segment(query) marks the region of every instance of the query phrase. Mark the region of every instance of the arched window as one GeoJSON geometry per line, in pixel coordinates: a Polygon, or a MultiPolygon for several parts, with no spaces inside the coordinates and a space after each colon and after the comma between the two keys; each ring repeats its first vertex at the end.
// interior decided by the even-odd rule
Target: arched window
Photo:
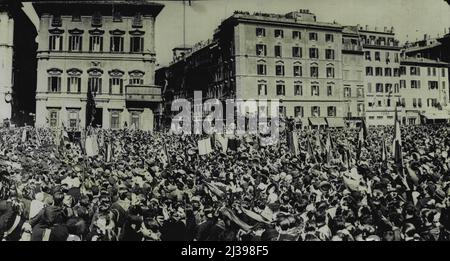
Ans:
{"type": "Polygon", "coordinates": [[[92,92],[94,95],[95,96],[99,94],[102,94],[102,76],[103,72],[101,69],[95,68],[87,71],[89,75],[88,82],[88,90],[92,92]]]}
{"type": "Polygon", "coordinates": [[[96,28],[97,29],[91,30],[89,30],[90,37],[89,40],[89,51],[92,52],[103,52],[103,37],[104,31],[96,28]]]}
{"type": "Polygon", "coordinates": [[[49,50],[52,51],[62,51],[63,49],[63,36],[64,30],[58,29],[53,29],[49,30],[49,32],[50,36],[49,37],[49,50]]]}
{"type": "Polygon", "coordinates": [[[60,93],[61,91],[61,76],[63,71],[59,69],[55,68],[54,68],[47,70],[48,74],[48,92],[55,93],[60,93]]]}
{"type": "Polygon", "coordinates": [[[78,69],[74,68],[67,70],[68,77],[67,78],[67,92],[70,93],[81,93],[81,79],[82,71],[78,69]]]}
{"type": "Polygon", "coordinates": [[[124,72],[120,70],[114,69],[116,70],[109,71],[109,77],[110,75],[109,84],[109,94],[123,94],[123,78],[124,72]]]}
{"type": "Polygon", "coordinates": [[[130,85],[143,85],[144,83],[143,76],[144,78],[145,73],[143,71],[135,70],[134,71],[130,71],[129,74],[130,77],[129,82],[130,85]]]}

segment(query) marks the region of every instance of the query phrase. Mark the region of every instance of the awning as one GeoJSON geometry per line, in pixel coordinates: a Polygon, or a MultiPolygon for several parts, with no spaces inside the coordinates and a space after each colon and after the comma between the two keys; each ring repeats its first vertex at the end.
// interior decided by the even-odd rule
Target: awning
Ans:
{"type": "Polygon", "coordinates": [[[346,125],[343,118],[339,117],[335,118],[326,118],[329,127],[340,128],[342,128],[346,126],[346,125]]]}
{"type": "Polygon", "coordinates": [[[445,120],[450,119],[450,115],[449,112],[445,111],[439,111],[435,112],[428,112],[423,114],[423,116],[429,120],[445,120]]]}
{"type": "Polygon", "coordinates": [[[309,120],[311,124],[311,125],[316,126],[326,126],[327,124],[325,120],[325,118],[309,118],[309,120]]]}
{"type": "Polygon", "coordinates": [[[302,126],[309,126],[309,120],[306,118],[301,118],[300,121],[302,124],[302,126]]]}

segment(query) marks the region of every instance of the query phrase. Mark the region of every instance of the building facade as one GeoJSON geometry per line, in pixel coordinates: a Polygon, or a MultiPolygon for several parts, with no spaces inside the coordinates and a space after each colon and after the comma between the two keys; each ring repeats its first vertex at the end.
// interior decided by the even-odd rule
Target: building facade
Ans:
{"type": "Polygon", "coordinates": [[[9,120],[16,125],[33,124],[33,115],[35,111],[36,62],[36,50],[37,46],[35,39],[37,34],[36,29],[29,18],[22,9],[22,5],[19,1],[9,0],[1,0],[0,3],[0,101],[0,123],[4,120],[9,120]]]}
{"type": "MultiPolygon", "coordinates": [[[[437,61],[406,59],[412,50],[401,46],[395,36],[394,27],[381,29],[357,26],[342,26],[338,24],[318,22],[315,15],[306,10],[301,10],[283,15],[258,13],[236,12],[218,26],[212,39],[192,47],[174,48],[174,61],[168,66],[157,70],[157,84],[166,85],[164,96],[167,123],[174,114],[170,112],[171,100],[178,98],[187,98],[193,102],[194,91],[202,91],[204,99],[217,98],[225,105],[225,99],[235,99],[263,101],[276,99],[280,102],[279,113],[287,117],[294,117],[302,126],[315,125],[327,125],[333,127],[358,126],[364,119],[367,125],[393,125],[396,110],[405,124],[416,124],[428,122],[423,118],[428,114],[429,118],[436,118],[439,113],[434,109],[448,106],[449,89],[448,80],[441,76],[437,79],[433,79],[435,69],[439,68],[440,73],[445,73],[447,63],[437,61]],[[431,69],[431,76],[419,75],[410,75],[410,68],[416,62],[423,72],[431,69]],[[420,80],[428,88],[418,91],[415,83],[420,80]],[[423,109],[419,108],[419,97],[423,100],[423,109]]],[[[270,108],[259,106],[259,114],[267,115],[270,108]]]]}
{"type": "Polygon", "coordinates": [[[347,104],[347,109],[346,120],[351,126],[355,126],[361,123],[361,120],[365,118],[365,102],[364,73],[363,75],[364,54],[358,32],[358,26],[346,26],[343,30],[342,61],[343,70],[342,71],[344,100],[347,104]]]}
{"type": "Polygon", "coordinates": [[[409,57],[405,56],[401,58],[400,75],[401,73],[400,84],[401,105],[403,108],[402,123],[410,125],[419,124],[428,122],[443,121],[447,121],[450,117],[449,112],[443,109],[449,105],[448,86],[449,86],[448,75],[448,68],[449,64],[444,62],[418,57],[409,57]]]}
{"type": "MultiPolygon", "coordinates": [[[[213,40],[207,42],[200,48],[193,50],[185,56],[175,61],[167,68],[162,68],[160,75],[171,75],[169,81],[170,90],[182,97],[193,96],[193,90],[202,90],[206,98],[217,98],[225,102],[225,99],[252,100],[264,102],[268,100],[280,101],[279,112],[282,116],[293,117],[304,125],[327,125],[327,118],[342,127],[344,118],[347,114],[347,103],[344,99],[342,64],[342,26],[335,23],[318,22],[315,15],[306,10],[301,10],[283,15],[273,14],[238,12],[222,22],[216,30],[213,40]],[[195,81],[196,85],[190,84],[189,78],[194,77],[196,72],[204,76],[202,82],[195,81]]],[[[268,115],[270,107],[265,104],[258,107],[259,114],[268,115]]]]}
{"type": "Polygon", "coordinates": [[[363,46],[365,75],[364,80],[366,92],[366,103],[365,112],[367,125],[393,125],[394,121],[395,109],[400,96],[399,90],[400,78],[399,72],[400,68],[400,50],[399,41],[395,39],[395,35],[393,28],[389,29],[385,27],[384,30],[380,30],[366,26],[365,28],[360,27],[359,32],[363,46]]]}
{"type": "Polygon", "coordinates": [[[144,130],[153,130],[155,118],[153,113],[158,109],[161,98],[160,88],[154,84],[155,56],[155,38],[154,34],[156,17],[162,9],[163,5],[142,0],[136,1],[87,2],[79,1],[41,1],[33,3],[40,20],[39,45],[37,54],[38,64],[38,74],[36,98],[36,126],[59,127],[63,125],[72,130],[78,130],[91,124],[106,129],[118,129],[129,126],[144,130]],[[96,111],[92,122],[86,122],[87,114],[86,107],[88,91],[93,93],[96,105],[96,111]]]}

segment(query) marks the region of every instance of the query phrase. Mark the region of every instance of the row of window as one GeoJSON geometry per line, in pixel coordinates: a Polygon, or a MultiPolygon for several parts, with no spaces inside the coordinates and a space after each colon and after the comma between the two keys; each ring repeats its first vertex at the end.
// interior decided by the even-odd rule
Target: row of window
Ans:
{"type": "MultiPolygon", "coordinates": [[[[412,98],[412,107],[415,108],[422,108],[422,98],[412,98]]],[[[435,98],[429,98],[425,100],[428,102],[427,103],[427,107],[437,107],[438,104],[438,100],[435,98]]],[[[402,98],[400,104],[403,107],[407,107],[406,99],[404,98],[402,98]]]]}
{"type": "MultiPolygon", "coordinates": [[[[259,63],[258,65],[257,63],[257,75],[267,75],[267,65],[263,63],[259,63]]],[[[285,66],[282,64],[278,64],[276,65],[275,66],[275,75],[278,76],[285,76],[285,66]]],[[[298,65],[294,65],[293,68],[293,76],[296,77],[302,77],[303,75],[303,71],[302,66],[298,65]]],[[[319,67],[317,66],[311,66],[310,69],[310,77],[313,78],[319,78],[319,67]]],[[[330,66],[326,67],[326,77],[329,78],[334,78],[335,76],[335,68],[330,66]]]]}
{"type": "MultiPolygon", "coordinates": [[[[268,92],[268,87],[266,83],[261,83],[257,85],[258,89],[258,96],[267,96],[268,92]]],[[[302,83],[295,83],[294,86],[294,93],[293,91],[294,96],[304,96],[304,89],[302,83]]],[[[285,84],[281,83],[276,84],[276,96],[286,96],[286,91],[285,84]]],[[[317,83],[310,86],[310,96],[320,96],[320,87],[317,83]]],[[[335,95],[335,87],[332,85],[328,85],[326,88],[326,95],[329,97],[335,95]]],[[[344,93],[344,97],[352,97],[351,88],[349,87],[344,87],[343,89],[344,93]]],[[[357,88],[357,97],[363,97],[364,93],[363,88],[359,87],[361,88],[357,88]]]]}
{"type": "MultiPolygon", "coordinates": [[[[387,107],[395,106],[391,99],[385,99],[385,100],[384,104],[382,100],[373,101],[369,101],[368,104],[369,107],[383,107],[383,104],[387,107]]],[[[415,108],[422,108],[422,98],[412,98],[412,107],[415,108]]],[[[438,104],[438,100],[435,98],[428,98],[430,99],[426,99],[427,103],[427,107],[437,107],[439,103],[438,104]]],[[[401,97],[400,101],[396,102],[396,105],[404,107],[407,107],[406,99],[401,97]]]]}
{"type": "MultiPolygon", "coordinates": [[[[68,112],[68,128],[77,130],[80,126],[80,109],[69,109],[68,112]]],[[[110,110],[110,129],[119,129],[122,127],[120,123],[121,121],[121,110],[110,110]]],[[[58,127],[59,118],[60,114],[60,109],[49,109],[49,122],[50,127],[54,128],[58,127]]],[[[134,126],[138,129],[140,129],[141,116],[141,112],[134,111],[130,113],[130,126],[134,126]]]]}
{"type": "MultiPolygon", "coordinates": [[[[83,52],[83,37],[80,35],[70,35],[68,39],[68,52],[83,52]]],[[[120,53],[124,52],[124,36],[115,35],[110,37],[110,52],[116,53],[120,53]]],[[[99,36],[89,36],[89,52],[103,52],[104,48],[104,43],[103,36],[99,36]]],[[[140,53],[144,52],[144,38],[140,36],[131,36],[130,39],[130,43],[129,52],[134,53],[140,53]]],[[[63,51],[63,35],[57,34],[59,35],[49,35],[49,51],[63,51]]]]}
{"type": "MultiPolygon", "coordinates": [[[[124,84],[123,73],[117,70],[111,71],[109,81],[109,94],[123,94],[124,92],[123,88],[124,84]]],[[[81,93],[81,71],[74,70],[68,72],[67,82],[67,86],[66,93],[81,93]]],[[[55,69],[53,71],[49,71],[48,82],[48,93],[62,93],[62,72],[55,69]]],[[[87,83],[88,90],[92,91],[95,94],[104,94],[102,76],[98,71],[94,73],[90,73],[87,83]]],[[[144,83],[143,77],[144,73],[139,71],[134,71],[130,73],[129,84],[132,85],[143,85],[144,83]]]]}
{"type": "MultiPolygon", "coordinates": [[[[95,27],[101,27],[103,23],[103,17],[100,13],[96,13],[92,15],[91,21],[91,25],[95,27]]],[[[141,13],[137,13],[133,16],[132,21],[132,27],[134,27],[138,28],[143,27],[143,17],[141,13]]],[[[63,21],[61,15],[53,15],[52,18],[51,22],[51,26],[56,27],[60,27],[63,25],[63,21]]],[[[116,11],[112,14],[113,18],[113,22],[123,22],[123,18],[121,13],[117,11],[116,11]]],[[[72,22],[81,22],[82,18],[80,14],[76,13],[72,15],[72,22]]]]}
{"type": "MultiPolygon", "coordinates": [[[[411,80],[410,83],[410,88],[415,89],[420,89],[421,87],[421,81],[419,80],[411,80]]],[[[439,87],[438,81],[428,81],[428,89],[431,90],[437,90],[439,87]]],[[[407,88],[406,85],[406,80],[400,80],[400,88],[407,88]]],[[[444,89],[446,88],[446,84],[444,80],[442,83],[442,89],[444,89]]]]}
{"type": "MultiPolygon", "coordinates": [[[[264,44],[256,44],[256,55],[259,56],[267,56],[267,46],[264,44]]],[[[302,58],[303,56],[302,47],[301,47],[296,46],[292,47],[292,56],[290,57],[297,58],[302,58]]],[[[319,59],[319,49],[317,48],[309,48],[309,58],[314,59],[319,59]]],[[[331,49],[325,49],[325,59],[328,60],[334,60],[335,58],[335,50],[331,49]]],[[[277,57],[283,57],[282,46],[280,45],[275,45],[274,48],[274,56],[277,57]]]]}
{"type": "MultiPolygon", "coordinates": [[[[375,67],[375,75],[374,72],[374,68],[372,67],[366,67],[366,76],[383,76],[383,68],[381,67],[375,67]]],[[[400,75],[400,69],[398,68],[384,68],[384,76],[390,77],[394,76],[395,77],[399,77],[400,75]]]]}
{"type": "MultiPolygon", "coordinates": [[[[421,74],[421,67],[417,66],[411,66],[409,72],[410,70],[410,75],[415,76],[420,76],[421,74]]],[[[437,76],[438,73],[436,68],[427,67],[427,75],[430,76],[437,76]]],[[[406,66],[400,66],[400,75],[406,75],[407,73],[407,71],[406,66]]],[[[441,75],[442,77],[446,77],[446,68],[442,68],[441,71],[441,75]]]]}
{"type": "MultiPolygon", "coordinates": [[[[376,83],[375,86],[375,92],[380,93],[399,93],[399,84],[397,83],[393,84],[389,83],[384,84],[382,83],[376,83]]],[[[372,83],[369,82],[367,86],[368,88],[368,93],[372,93],[373,92],[372,87],[372,83]]]]}
{"type": "MultiPolygon", "coordinates": [[[[302,118],[305,117],[304,111],[304,107],[302,106],[295,106],[294,109],[294,117],[298,117],[302,118]]],[[[318,106],[312,106],[311,109],[311,114],[309,114],[313,117],[321,117],[321,108],[318,106]]],[[[327,108],[327,112],[326,116],[329,117],[336,117],[337,115],[337,111],[335,106],[328,106],[327,108]]],[[[283,116],[287,115],[286,114],[286,109],[284,106],[280,106],[279,109],[279,114],[283,116]]]]}
{"type": "MultiPolygon", "coordinates": [[[[285,37],[284,34],[284,30],[280,29],[274,29],[274,37],[277,38],[281,39],[285,37]]],[[[259,37],[266,37],[266,29],[264,28],[256,28],[256,36],[259,37]]],[[[300,31],[298,31],[294,30],[293,32],[292,30],[292,39],[297,40],[303,39],[300,31]]],[[[318,41],[318,33],[316,32],[309,32],[309,40],[314,41],[318,41]]],[[[328,42],[334,42],[334,35],[332,34],[326,33],[325,36],[325,41],[328,42]]]]}
{"type": "MultiPolygon", "coordinates": [[[[379,51],[374,51],[374,60],[377,61],[381,61],[381,52],[379,51]]],[[[390,52],[385,52],[385,55],[384,60],[387,64],[391,62],[391,57],[390,52]]],[[[372,52],[370,51],[365,51],[365,60],[371,61],[372,59],[372,52]]],[[[399,63],[399,55],[398,53],[394,53],[394,61],[395,63],[399,63]]]]}

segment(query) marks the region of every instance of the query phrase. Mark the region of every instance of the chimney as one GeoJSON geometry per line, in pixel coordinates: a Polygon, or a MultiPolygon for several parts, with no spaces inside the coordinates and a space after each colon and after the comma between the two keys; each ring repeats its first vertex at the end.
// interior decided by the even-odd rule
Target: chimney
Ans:
{"type": "Polygon", "coordinates": [[[427,34],[424,34],[424,40],[427,40],[428,38],[427,34]]]}
{"type": "Polygon", "coordinates": [[[370,26],[366,25],[365,26],[365,30],[368,30],[368,27],[370,26]]]}
{"type": "Polygon", "coordinates": [[[391,33],[395,32],[394,31],[394,27],[392,25],[391,27],[391,33]]]}
{"type": "Polygon", "coordinates": [[[376,25],[374,28],[374,31],[378,31],[376,30],[378,29],[376,25]]]}
{"type": "Polygon", "coordinates": [[[384,30],[384,32],[387,32],[387,27],[385,25],[384,30]]]}

